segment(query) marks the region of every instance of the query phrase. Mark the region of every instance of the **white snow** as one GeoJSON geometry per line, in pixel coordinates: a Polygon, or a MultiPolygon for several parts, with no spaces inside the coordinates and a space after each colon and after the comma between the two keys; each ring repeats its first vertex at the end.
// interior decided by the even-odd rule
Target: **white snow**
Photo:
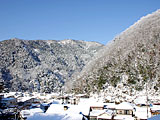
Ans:
{"type": "Polygon", "coordinates": [[[147,96],[142,96],[140,97],[139,97],[134,100],[135,104],[145,104],[145,106],[147,102],[146,97],[147,96]]]}
{"type": "Polygon", "coordinates": [[[90,112],[90,116],[97,116],[105,112],[105,110],[93,110],[90,112]]]}
{"type": "Polygon", "coordinates": [[[125,102],[124,102],[120,103],[120,104],[116,106],[116,109],[131,110],[133,110],[133,107],[131,103],[125,102]]]}
{"type": "Polygon", "coordinates": [[[33,116],[28,117],[27,120],[82,120],[82,115],[78,114],[80,115],[76,115],[70,114],[72,115],[62,114],[46,114],[42,113],[44,114],[36,114],[33,116]]]}
{"type": "Polygon", "coordinates": [[[54,42],[52,40],[48,40],[46,41],[49,46],[50,46],[51,42],[52,43],[54,42]]]}
{"type": "Polygon", "coordinates": [[[156,111],[156,110],[160,110],[160,105],[153,105],[151,108],[151,110],[156,111]]]}
{"type": "Polygon", "coordinates": [[[43,110],[39,108],[36,108],[28,110],[22,110],[20,113],[24,119],[26,117],[32,116],[37,113],[43,113],[43,110]]]}
{"type": "Polygon", "coordinates": [[[52,104],[48,109],[46,112],[48,114],[63,114],[61,113],[68,114],[72,113],[75,114],[80,114],[78,113],[82,112],[82,114],[87,115],[89,114],[89,108],[91,107],[84,105],[68,105],[56,104],[52,104]],[[68,106],[68,110],[64,110],[64,106],[68,106]]]}
{"type": "Polygon", "coordinates": [[[107,106],[105,107],[108,109],[115,109],[116,108],[116,104],[114,103],[107,103],[103,104],[107,106]]]}
{"type": "Polygon", "coordinates": [[[67,44],[71,44],[71,45],[75,44],[74,40],[70,39],[64,39],[66,40],[62,40],[58,43],[67,44]]]}
{"type": "Polygon", "coordinates": [[[48,109],[45,114],[35,114],[34,116],[30,116],[27,120],[54,120],[52,119],[57,120],[82,120],[82,116],[83,117],[80,113],[80,109],[78,109],[78,106],[76,106],[72,105],[68,106],[68,110],[64,110],[64,106],[65,106],[67,105],[57,104],[52,104],[48,109]]]}
{"type": "Polygon", "coordinates": [[[38,49],[34,49],[34,51],[39,53],[39,50],[38,49]]]}

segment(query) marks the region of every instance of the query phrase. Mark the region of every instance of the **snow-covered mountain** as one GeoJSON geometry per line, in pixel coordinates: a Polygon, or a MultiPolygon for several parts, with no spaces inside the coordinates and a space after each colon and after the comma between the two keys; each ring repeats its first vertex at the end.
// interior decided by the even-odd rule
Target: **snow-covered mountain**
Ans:
{"type": "Polygon", "coordinates": [[[4,81],[4,85],[7,89],[5,90],[14,91],[35,91],[46,92],[59,91],[66,81],[70,79],[76,72],[80,72],[87,63],[92,59],[96,52],[100,50],[104,45],[94,42],[89,42],[73,40],[69,39],[60,41],[52,40],[21,40],[14,38],[16,39],[5,40],[0,42],[0,81],[4,81]]]}
{"type": "MultiPolygon", "coordinates": [[[[148,89],[154,93],[158,93],[156,91],[160,90],[160,33],[160,10],[158,10],[142,18],[123,32],[117,36],[109,43],[102,49],[99,51],[93,61],[90,62],[83,70],[80,75],[78,74],[72,79],[74,88],[74,92],[81,92],[85,93],[96,92],[102,90],[104,90],[109,93],[114,93],[115,91],[128,92],[128,94],[133,94],[137,91],[143,91],[144,89],[148,89]]],[[[72,89],[73,91],[73,86],[72,89]]]]}

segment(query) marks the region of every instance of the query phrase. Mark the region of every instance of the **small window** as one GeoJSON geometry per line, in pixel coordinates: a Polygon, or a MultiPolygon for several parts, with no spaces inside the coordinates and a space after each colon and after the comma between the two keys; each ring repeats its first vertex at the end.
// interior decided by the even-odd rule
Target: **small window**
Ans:
{"type": "Polygon", "coordinates": [[[90,118],[90,120],[97,120],[97,118],[90,118]]]}
{"type": "Polygon", "coordinates": [[[119,114],[122,114],[122,111],[120,109],[119,114]]]}
{"type": "Polygon", "coordinates": [[[124,113],[124,114],[129,115],[130,115],[130,111],[129,110],[125,110],[124,113]]]}

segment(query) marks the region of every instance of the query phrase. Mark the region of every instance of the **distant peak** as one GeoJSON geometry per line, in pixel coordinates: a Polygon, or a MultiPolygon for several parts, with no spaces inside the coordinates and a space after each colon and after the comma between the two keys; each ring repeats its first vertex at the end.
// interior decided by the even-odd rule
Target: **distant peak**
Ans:
{"type": "Polygon", "coordinates": [[[15,37],[16,38],[11,38],[11,40],[21,40],[19,39],[15,37]]]}

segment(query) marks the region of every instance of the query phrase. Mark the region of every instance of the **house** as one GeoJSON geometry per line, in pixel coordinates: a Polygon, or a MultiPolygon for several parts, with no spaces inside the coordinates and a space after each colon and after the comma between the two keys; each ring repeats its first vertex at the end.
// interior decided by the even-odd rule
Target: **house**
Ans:
{"type": "Polygon", "coordinates": [[[134,120],[134,116],[133,118],[134,114],[134,108],[132,104],[127,102],[124,102],[120,103],[120,104],[116,106],[116,113],[115,114],[117,115],[114,116],[114,120],[134,120]]]}
{"type": "Polygon", "coordinates": [[[79,98],[73,97],[71,98],[70,99],[70,103],[73,105],[78,105],[79,101],[79,98]]]}
{"type": "Polygon", "coordinates": [[[56,99],[63,101],[60,103],[65,104],[70,104],[70,96],[66,96],[68,95],[64,96],[61,96],[56,99]]]}
{"type": "Polygon", "coordinates": [[[19,103],[19,105],[21,105],[25,108],[29,107],[33,104],[39,104],[40,102],[40,100],[36,98],[32,97],[22,97],[18,99],[19,103]]]}
{"type": "Polygon", "coordinates": [[[131,103],[123,102],[122,103],[116,106],[116,114],[119,115],[129,115],[133,116],[133,111],[134,109],[131,103]]]}
{"type": "Polygon", "coordinates": [[[91,101],[93,102],[90,102],[90,109],[93,110],[103,110],[104,108],[104,103],[95,101],[91,101]]]}
{"type": "MultiPolygon", "coordinates": [[[[93,117],[90,116],[90,119],[93,119],[94,120],[96,118],[97,120],[112,120],[114,118],[114,115],[112,110],[103,110],[103,111],[102,110],[98,110],[97,112],[95,112],[96,113],[95,115],[97,116],[93,119],[93,117]],[[101,113],[101,112],[103,112],[101,113]],[[96,114],[97,114],[97,115],[96,114]]],[[[93,115],[92,116],[93,116],[93,115]]]]}
{"type": "Polygon", "coordinates": [[[89,114],[89,120],[97,120],[97,117],[102,114],[105,113],[105,110],[91,110],[89,114]]]}
{"type": "Polygon", "coordinates": [[[150,116],[151,118],[151,113],[149,108],[147,107],[142,107],[136,106],[135,109],[135,116],[136,120],[147,120],[150,116]]]}
{"type": "Polygon", "coordinates": [[[77,98],[89,98],[89,96],[85,94],[78,94],[74,96],[77,98]]]}
{"type": "Polygon", "coordinates": [[[151,113],[152,116],[159,115],[160,113],[160,105],[153,105],[150,107],[151,113]]]}
{"type": "Polygon", "coordinates": [[[114,111],[110,110],[93,110],[90,112],[89,119],[90,120],[113,120],[114,116],[114,111]]]}
{"type": "Polygon", "coordinates": [[[0,102],[1,109],[2,108],[12,108],[16,106],[17,106],[17,99],[15,98],[2,98],[0,102]]]}
{"type": "MultiPolygon", "coordinates": [[[[104,109],[104,104],[99,102],[94,102],[90,104],[90,108],[89,119],[92,120],[97,120],[99,115],[100,116],[102,117],[103,116],[108,116],[107,112],[106,114],[106,109],[104,109]]],[[[99,119],[101,119],[100,117],[99,119]]],[[[112,119],[112,116],[111,117],[112,119]]]]}
{"type": "Polygon", "coordinates": [[[12,120],[19,117],[19,110],[18,112],[17,108],[9,108],[5,109],[1,110],[0,114],[1,112],[0,116],[0,120],[11,120],[12,118],[12,120]]]}

